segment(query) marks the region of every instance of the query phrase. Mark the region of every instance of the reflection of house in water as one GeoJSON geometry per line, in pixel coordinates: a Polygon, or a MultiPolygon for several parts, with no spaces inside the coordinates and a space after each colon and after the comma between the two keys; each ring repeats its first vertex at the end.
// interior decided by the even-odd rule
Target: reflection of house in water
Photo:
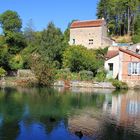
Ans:
{"type": "Polygon", "coordinates": [[[116,96],[112,96],[112,98],[106,97],[106,101],[105,101],[103,109],[105,110],[103,111],[109,111],[111,115],[112,116],[116,118],[119,124],[126,125],[130,124],[134,124],[136,119],[139,117],[140,113],[140,95],[139,93],[135,93],[135,91],[128,91],[128,93],[127,94],[123,94],[116,96]]]}
{"type": "Polygon", "coordinates": [[[76,115],[72,117],[69,118],[68,123],[68,128],[71,133],[75,134],[76,132],[80,132],[84,135],[87,136],[91,136],[96,135],[98,130],[99,130],[99,125],[100,127],[99,123],[99,120],[95,117],[94,117],[90,114],[86,113],[84,114],[76,115]]]}

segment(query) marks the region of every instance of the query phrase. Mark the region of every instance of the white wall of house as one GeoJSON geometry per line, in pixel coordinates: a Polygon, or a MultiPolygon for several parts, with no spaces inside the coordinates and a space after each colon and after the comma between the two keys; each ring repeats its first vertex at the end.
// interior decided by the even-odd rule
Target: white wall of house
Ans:
{"type": "Polygon", "coordinates": [[[109,71],[109,64],[112,63],[113,63],[113,73],[112,78],[116,78],[118,76],[119,72],[119,55],[116,56],[106,61],[105,62],[104,66],[105,70],[107,70],[108,73],[109,71]]]}

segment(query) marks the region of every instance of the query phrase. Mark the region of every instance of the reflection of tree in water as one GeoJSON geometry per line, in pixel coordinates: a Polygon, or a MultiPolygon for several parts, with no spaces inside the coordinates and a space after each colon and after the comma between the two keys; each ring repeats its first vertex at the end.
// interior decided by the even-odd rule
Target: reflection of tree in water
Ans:
{"type": "Polygon", "coordinates": [[[16,96],[15,96],[16,94],[14,89],[12,89],[8,88],[6,91],[0,92],[0,114],[2,115],[3,119],[1,123],[0,130],[0,139],[10,140],[14,140],[19,132],[19,127],[18,122],[20,119],[23,113],[23,104],[19,101],[17,101],[15,100],[16,96]]]}
{"type": "Polygon", "coordinates": [[[17,121],[12,121],[8,122],[4,122],[2,126],[1,128],[0,126],[0,140],[15,140],[19,132],[19,126],[17,121]]]}
{"type": "Polygon", "coordinates": [[[95,94],[84,94],[82,93],[74,94],[68,91],[64,93],[58,93],[57,91],[50,89],[43,88],[37,89],[21,89],[21,91],[20,92],[16,90],[12,89],[5,89],[4,91],[0,91],[0,115],[1,113],[4,119],[1,127],[0,134],[0,138],[4,136],[8,136],[9,140],[15,139],[16,136],[20,130],[19,129],[19,122],[23,122],[25,126],[25,128],[29,126],[31,126],[35,123],[41,123],[45,128],[46,133],[50,133],[56,128],[54,127],[60,126],[59,125],[62,120],[66,128],[68,125],[68,121],[69,115],[74,115],[77,110],[82,109],[89,107],[99,109],[101,109],[106,95],[102,94],[97,95],[95,94]]]}
{"type": "Polygon", "coordinates": [[[48,117],[44,116],[41,116],[40,118],[40,122],[43,123],[46,129],[47,134],[48,133],[50,133],[54,130],[53,129],[57,128],[55,127],[59,125],[62,120],[65,125],[66,127],[68,123],[67,118],[64,118],[64,119],[53,116],[46,116],[48,117]]]}

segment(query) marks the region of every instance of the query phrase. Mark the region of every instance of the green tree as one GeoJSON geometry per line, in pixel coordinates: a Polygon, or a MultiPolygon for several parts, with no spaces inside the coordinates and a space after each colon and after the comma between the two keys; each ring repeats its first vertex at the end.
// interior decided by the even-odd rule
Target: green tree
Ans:
{"type": "Polygon", "coordinates": [[[6,71],[8,68],[8,47],[5,41],[5,40],[4,36],[0,36],[0,66],[2,66],[6,71]]]}
{"type": "Polygon", "coordinates": [[[21,31],[22,23],[22,22],[17,12],[9,10],[6,11],[0,15],[0,24],[3,30],[4,36],[5,36],[5,40],[7,44],[9,47],[8,51],[9,51],[10,54],[15,54],[20,52],[26,45],[25,40],[21,31]]]}
{"type": "Polygon", "coordinates": [[[24,68],[23,67],[23,60],[21,56],[22,55],[17,54],[19,55],[14,55],[10,57],[9,61],[9,65],[12,70],[16,70],[24,68]]]}
{"type": "Polygon", "coordinates": [[[71,46],[68,48],[66,50],[63,55],[63,67],[66,68],[71,68],[69,69],[73,72],[78,72],[84,70],[86,70],[94,72],[94,74],[96,73],[99,66],[99,64],[96,58],[95,51],[91,50],[87,50],[85,47],[78,45],[80,46],[71,46]]]}
{"type": "Polygon", "coordinates": [[[17,12],[9,10],[6,11],[2,14],[0,16],[0,23],[2,28],[5,35],[8,33],[6,32],[20,32],[20,30],[22,26],[22,22],[18,14],[17,13],[17,12]]]}
{"type": "Polygon", "coordinates": [[[138,15],[135,21],[134,28],[135,32],[132,38],[133,42],[135,43],[139,43],[140,41],[140,15],[138,15]]]}
{"type": "Polygon", "coordinates": [[[46,29],[42,32],[41,43],[39,48],[38,49],[39,54],[43,57],[46,57],[50,59],[48,60],[55,62],[57,67],[60,68],[62,63],[62,57],[63,51],[64,51],[66,46],[64,44],[64,40],[63,35],[60,29],[55,27],[55,25],[51,22],[50,24],[49,22],[47,29],[46,29]]]}
{"type": "Polygon", "coordinates": [[[53,84],[55,75],[55,70],[53,66],[53,62],[52,62],[48,59],[46,57],[44,58],[38,54],[37,53],[33,53],[30,58],[30,65],[31,69],[35,75],[38,81],[38,84],[41,86],[51,86],[53,84]]]}
{"type": "Polygon", "coordinates": [[[1,66],[0,68],[0,79],[3,75],[4,77],[7,73],[1,66]]]}
{"type": "Polygon", "coordinates": [[[137,11],[140,5],[140,1],[138,0],[101,0],[98,2],[97,11],[97,17],[100,18],[104,17],[107,22],[108,27],[111,35],[123,35],[128,33],[129,34],[133,34],[134,30],[134,24],[135,18],[137,14],[137,11]]]}

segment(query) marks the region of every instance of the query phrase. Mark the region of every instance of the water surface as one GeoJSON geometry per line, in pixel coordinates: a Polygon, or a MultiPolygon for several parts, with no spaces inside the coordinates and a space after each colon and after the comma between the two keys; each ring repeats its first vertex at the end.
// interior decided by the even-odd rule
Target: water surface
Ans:
{"type": "Polygon", "coordinates": [[[0,89],[0,140],[81,140],[140,140],[140,91],[119,91],[111,92],[110,90],[80,89],[64,90],[58,89],[36,88],[32,88],[28,89],[24,88],[19,88],[15,89],[10,88],[0,89]]]}

